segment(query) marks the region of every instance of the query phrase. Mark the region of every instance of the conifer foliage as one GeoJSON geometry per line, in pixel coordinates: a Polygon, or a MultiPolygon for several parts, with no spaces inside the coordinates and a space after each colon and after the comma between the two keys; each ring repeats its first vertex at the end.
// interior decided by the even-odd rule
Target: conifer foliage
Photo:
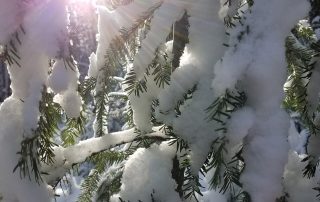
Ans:
{"type": "Polygon", "coordinates": [[[73,177],[82,178],[79,194],[71,200],[81,202],[98,201],[164,201],[168,202],[195,201],[226,202],[315,201],[319,199],[320,116],[319,109],[320,77],[320,26],[319,0],[103,0],[85,3],[96,11],[97,48],[87,59],[90,63],[87,77],[80,79],[76,54],[79,47],[72,39],[77,35],[68,18],[72,15],[74,21],[77,15],[72,10],[75,0],[0,0],[0,60],[6,63],[10,74],[12,95],[0,105],[0,201],[41,202],[56,200],[66,197],[58,194],[61,188],[71,195],[73,177]],[[114,126],[116,121],[121,127],[114,126]]]}

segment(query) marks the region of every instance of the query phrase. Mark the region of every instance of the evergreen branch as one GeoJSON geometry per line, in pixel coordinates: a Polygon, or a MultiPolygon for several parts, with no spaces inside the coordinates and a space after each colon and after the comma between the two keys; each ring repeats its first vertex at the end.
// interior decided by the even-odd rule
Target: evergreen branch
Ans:
{"type": "MultiPolygon", "coordinates": [[[[102,188],[101,185],[99,188],[99,182],[103,173],[108,165],[110,165],[118,163],[126,159],[128,156],[125,152],[107,151],[103,151],[105,152],[98,153],[92,156],[88,159],[94,166],[93,172],[87,177],[81,185],[81,189],[82,193],[78,199],[79,202],[91,202],[93,196],[98,190],[102,188]]],[[[111,192],[116,191],[120,188],[116,184],[112,184],[108,187],[116,186],[115,190],[107,190],[111,192]]],[[[120,180],[122,175],[119,176],[116,179],[120,180]]],[[[111,195],[109,197],[104,199],[108,200],[111,195]]],[[[120,181],[117,182],[120,183],[120,181]]]]}
{"type": "Polygon", "coordinates": [[[199,176],[195,176],[191,170],[191,163],[189,159],[185,159],[181,164],[182,169],[184,172],[184,181],[182,187],[183,194],[185,199],[189,199],[192,198],[196,200],[198,202],[197,195],[203,196],[203,195],[200,190],[201,186],[203,188],[199,181],[199,176]]]}
{"type": "Polygon", "coordinates": [[[48,93],[44,89],[42,96],[42,100],[39,104],[40,116],[37,128],[33,137],[24,139],[21,143],[21,150],[16,154],[20,154],[20,158],[18,162],[13,171],[15,172],[19,167],[20,171],[20,176],[24,177],[28,176],[31,181],[32,172],[35,179],[38,184],[42,179],[41,175],[42,173],[39,166],[40,162],[49,165],[53,165],[55,156],[53,148],[56,144],[52,140],[54,135],[58,130],[58,124],[61,120],[61,114],[60,116],[61,109],[57,104],[53,102],[53,95],[48,93]]]}
{"type": "Polygon", "coordinates": [[[311,116],[314,112],[309,112],[309,104],[307,98],[308,95],[307,91],[307,87],[312,75],[312,71],[315,64],[312,60],[316,55],[316,52],[311,49],[301,45],[293,36],[289,36],[286,41],[286,56],[288,63],[289,74],[288,81],[292,84],[285,88],[286,97],[284,103],[285,107],[288,109],[299,113],[301,117],[302,122],[307,126],[312,134],[317,134],[320,129],[314,123],[313,117],[311,116]]]}
{"type": "Polygon", "coordinates": [[[154,76],[154,80],[158,86],[163,88],[166,86],[164,85],[169,85],[170,81],[171,71],[172,66],[171,61],[168,60],[168,57],[166,53],[164,53],[164,55],[159,56],[159,51],[157,51],[156,54],[156,56],[154,60],[150,66],[149,65],[150,69],[153,69],[152,75],[154,76]],[[162,57],[165,62],[163,64],[159,62],[158,63],[159,57],[162,57]]]}
{"type": "Polygon", "coordinates": [[[82,193],[81,194],[77,200],[79,202],[91,202],[94,194],[98,187],[97,187],[98,185],[101,173],[100,174],[98,170],[93,170],[89,175],[84,181],[81,185],[81,189],[82,193]]]}
{"type": "Polygon", "coordinates": [[[226,141],[224,138],[219,138],[212,142],[211,151],[208,156],[206,161],[201,169],[203,173],[207,173],[214,168],[215,170],[213,175],[210,181],[210,188],[215,189],[219,188],[220,192],[224,193],[228,190],[233,190],[235,186],[242,188],[242,185],[239,180],[240,180],[240,175],[244,168],[244,162],[241,156],[242,150],[241,150],[234,156],[230,162],[225,162],[224,153],[228,152],[225,147],[226,141]]]}
{"type": "MultiPolygon", "coordinates": [[[[104,65],[99,71],[101,71],[97,79],[97,83],[100,87],[99,91],[95,94],[96,106],[96,118],[97,126],[96,135],[101,137],[104,133],[104,129],[107,124],[106,118],[108,113],[107,106],[109,103],[107,94],[111,91],[111,82],[110,78],[114,75],[115,69],[122,65],[122,61],[127,61],[127,58],[130,58],[133,50],[135,50],[138,44],[136,37],[138,30],[142,28],[142,27],[154,12],[162,4],[158,4],[151,8],[145,13],[142,14],[130,28],[121,28],[119,36],[115,37],[111,42],[105,56],[105,60],[104,65]]],[[[133,82],[137,79],[132,80],[125,81],[131,86],[128,90],[132,93],[136,88],[137,95],[142,89],[146,89],[142,82],[137,83],[133,82]]],[[[134,78],[136,74],[132,74],[129,78],[134,78]]]]}
{"type": "Polygon", "coordinates": [[[77,118],[67,118],[66,127],[61,132],[62,146],[65,147],[73,145],[76,143],[76,139],[80,136],[78,135],[84,134],[85,130],[85,123],[86,121],[84,115],[83,117],[83,113],[80,113],[80,116],[77,118]]]}
{"type": "MultiPolygon", "coordinates": [[[[57,179],[63,176],[58,176],[50,175],[53,169],[58,167],[66,171],[72,168],[72,166],[83,162],[89,157],[102,152],[121,145],[134,142],[142,142],[147,140],[158,141],[163,141],[170,140],[172,137],[167,136],[160,131],[160,127],[153,128],[154,132],[147,134],[142,135],[137,133],[134,129],[112,133],[99,137],[81,141],[75,145],[64,148],[60,147],[55,147],[54,152],[62,155],[54,158],[54,162],[52,165],[48,165],[42,168],[42,172],[47,173],[47,181],[50,182],[57,179]],[[60,152],[55,152],[56,149],[60,152]]],[[[62,171],[59,175],[64,174],[62,171]]]]}
{"type": "Polygon", "coordinates": [[[310,156],[308,156],[301,161],[304,162],[308,161],[308,162],[304,169],[303,170],[303,176],[309,178],[311,178],[315,176],[316,170],[320,162],[318,161],[320,160],[315,158],[315,157],[308,155],[310,156]]]}
{"type": "Polygon", "coordinates": [[[92,98],[91,93],[93,91],[96,84],[96,79],[94,78],[86,78],[85,80],[78,85],[78,91],[84,101],[85,105],[86,103],[87,105],[92,98]]]}
{"type": "Polygon", "coordinates": [[[115,194],[120,192],[121,183],[122,173],[123,175],[123,171],[121,168],[115,172],[108,173],[108,176],[103,181],[100,185],[97,191],[97,196],[95,197],[97,202],[101,202],[105,201],[109,202],[110,201],[110,197],[115,194]]]}
{"type": "Polygon", "coordinates": [[[20,36],[23,35],[25,35],[25,32],[22,26],[23,25],[20,25],[20,29],[17,29],[11,36],[9,41],[4,47],[4,49],[2,53],[0,53],[0,61],[4,62],[5,61],[10,65],[16,65],[19,67],[21,67],[20,60],[21,60],[18,48],[22,43],[20,36]]]}
{"type": "Polygon", "coordinates": [[[231,114],[238,109],[244,106],[244,105],[246,101],[246,95],[242,92],[236,91],[238,92],[229,92],[228,89],[224,95],[217,98],[206,110],[209,115],[207,118],[208,120],[217,122],[221,127],[217,128],[216,131],[220,131],[221,129],[225,134],[226,130],[226,120],[231,118],[231,114]]]}

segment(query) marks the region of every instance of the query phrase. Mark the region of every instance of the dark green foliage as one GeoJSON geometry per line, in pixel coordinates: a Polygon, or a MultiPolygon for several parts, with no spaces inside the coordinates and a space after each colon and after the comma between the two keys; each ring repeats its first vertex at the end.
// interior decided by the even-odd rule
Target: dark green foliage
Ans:
{"type": "Polygon", "coordinates": [[[83,100],[85,105],[90,104],[88,103],[92,100],[92,96],[91,93],[94,89],[96,84],[96,79],[94,78],[86,78],[78,87],[79,94],[80,94],[83,100]]]}
{"type": "Polygon", "coordinates": [[[308,156],[301,161],[304,162],[308,161],[308,163],[304,169],[303,170],[303,176],[309,178],[311,178],[315,176],[315,173],[317,168],[319,164],[319,160],[314,157],[309,155],[310,156],[308,156]]]}
{"type": "MultiPolygon", "coordinates": [[[[212,177],[210,181],[210,187],[213,189],[219,189],[220,192],[225,193],[227,190],[232,191],[236,187],[241,188],[242,186],[239,180],[242,172],[244,168],[244,162],[241,156],[242,149],[232,158],[230,162],[226,162],[225,157],[228,151],[226,146],[228,142],[227,138],[221,137],[223,138],[217,138],[212,144],[211,149],[206,161],[202,167],[202,172],[205,173],[209,172],[211,169],[215,169],[212,177]]],[[[219,97],[206,109],[209,114],[207,119],[215,122],[218,124],[218,128],[216,128],[216,131],[221,131],[223,134],[227,132],[226,123],[227,120],[230,119],[233,112],[243,107],[246,101],[246,97],[245,93],[237,91],[235,92],[230,92],[228,89],[225,94],[219,97]]]]}
{"type": "Polygon", "coordinates": [[[197,84],[195,85],[184,94],[183,99],[184,100],[179,100],[175,108],[176,115],[178,118],[181,114],[180,107],[188,100],[192,99],[193,95],[193,94],[197,89],[197,84]]]}
{"type": "Polygon", "coordinates": [[[315,113],[309,111],[309,104],[307,98],[307,87],[312,75],[312,71],[315,64],[311,59],[317,55],[315,51],[307,47],[300,44],[294,36],[288,36],[286,43],[286,56],[288,64],[288,69],[289,73],[288,82],[291,82],[291,86],[285,88],[286,96],[284,103],[284,106],[291,111],[297,112],[300,114],[302,122],[309,128],[312,134],[316,134],[320,129],[313,123],[313,117],[309,115],[315,113]]]}
{"type": "MultiPolygon", "coordinates": [[[[89,157],[88,162],[91,162],[94,166],[94,168],[89,175],[81,185],[81,188],[82,192],[79,198],[78,199],[79,202],[91,202],[94,195],[99,188],[99,183],[101,179],[102,175],[102,174],[109,165],[116,164],[124,160],[128,157],[128,154],[124,152],[112,151],[106,151],[99,153],[89,157]]],[[[110,176],[110,178],[104,183],[108,184],[107,188],[109,188],[107,193],[104,193],[109,195],[109,197],[117,191],[118,191],[121,185],[122,184],[114,184],[111,182],[115,182],[123,175],[120,173],[115,173],[114,176],[110,176]]],[[[123,172],[120,169],[119,172],[123,172]]],[[[104,187],[100,187],[101,190],[104,187]]]]}
{"type": "Polygon", "coordinates": [[[42,96],[42,100],[39,104],[39,108],[41,116],[39,117],[38,128],[33,132],[35,133],[33,137],[24,139],[21,144],[21,149],[18,153],[20,156],[18,163],[13,171],[19,168],[21,177],[29,177],[30,180],[33,173],[35,179],[38,183],[41,179],[41,172],[39,166],[40,162],[47,164],[53,164],[54,160],[53,146],[56,146],[52,139],[54,135],[58,130],[58,123],[61,122],[61,110],[57,103],[53,103],[53,94],[48,93],[44,89],[42,96]],[[31,167],[30,169],[29,164],[31,167]]]}
{"type": "Polygon", "coordinates": [[[199,181],[199,176],[194,174],[191,169],[191,163],[189,159],[188,158],[184,160],[183,161],[180,166],[184,172],[184,181],[182,187],[184,198],[193,198],[197,201],[198,201],[197,196],[196,194],[200,194],[198,195],[202,196],[200,189],[202,186],[199,181]]]}
{"type": "MultiPolygon", "coordinates": [[[[107,94],[102,90],[98,92],[97,92],[95,96],[96,106],[95,111],[97,123],[96,132],[95,130],[97,138],[98,137],[102,136],[107,133],[104,130],[104,129],[107,125],[107,107],[108,101],[107,94]]],[[[106,88],[105,86],[104,89],[106,88]]]]}
{"type": "Polygon", "coordinates": [[[228,152],[225,147],[227,142],[226,142],[225,138],[221,139],[217,138],[212,144],[211,151],[208,156],[207,159],[202,168],[202,172],[205,173],[209,172],[213,168],[215,169],[214,174],[210,181],[210,187],[213,189],[219,189],[220,192],[224,193],[228,190],[233,190],[235,186],[240,187],[242,186],[239,180],[242,171],[244,167],[244,163],[241,157],[241,150],[234,156],[230,162],[225,162],[225,156],[228,152]]]}
{"type": "Polygon", "coordinates": [[[151,64],[152,74],[154,77],[155,75],[154,80],[158,86],[163,88],[166,86],[164,85],[169,85],[170,82],[171,70],[172,67],[168,60],[168,57],[165,52],[162,56],[166,62],[164,65],[162,65],[156,62],[158,57],[159,57],[158,54],[157,54],[155,59],[153,63],[151,64]]]}
{"type": "MultiPolygon", "coordinates": [[[[151,17],[153,13],[161,4],[155,6],[145,13],[143,13],[133,26],[129,28],[121,28],[119,36],[112,40],[107,51],[105,55],[105,59],[104,66],[99,68],[99,74],[97,79],[97,83],[100,87],[99,91],[95,93],[96,106],[96,110],[97,126],[96,135],[101,137],[104,133],[104,127],[107,123],[106,119],[108,112],[106,108],[109,102],[107,94],[111,91],[111,85],[109,85],[111,82],[111,78],[114,74],[116,69],[124,65],[128,62],[128,58],[132,58],[136,52],[137,47],[140,42],[136,40],[136,37],[138,30],[143,28],[146,23],[151,17]]],[[[129,72],[125,82],[123,83],[129,85],[125,90],[130,92],[129,94],[133,92],[137,95],[145,88],[143,81],[136,81],[136,76],[133,71],[129,72]]]]}
{"type": "Polygon", "coordinates": [[[118,193],[120,190],[121,184],[121,180],[123,172],[121,168],[120,171],[118,170],[114,172],[108,172],[108,174],[106,178],[100,185],[97,191],[97,195],[96,200],[98,202],[108,202],[111,196],[114,194],[118,193]]]}
{"type": "Polygon", "coordinates": [[[66,126],[61,132],[62,147],[63,146],[65,147],[73,145],[77,142],[77,138],[81,135],[84,134],[85,130],[84,125],[85,127],[86,120],[83,114],[83,112],[81,112],[79,117],[77,118],[67,118],[66,125],[66,126]]]}
{"type": "Polygon", "coordinates": [[[127,74],[126,79],[123,84],[128,85],[128,87],[124,89],[129,95],[133,93],[134,91],[134,95],[139,97],[141,93],[143,93],[147,91],[146,81],[145,78],[142,80],[137,80],[136,74],[132,68],[127,74]]]}
{"type": "Polygon", "coordinates": [[[154,80],[158,86],[164,88],[165,85],[169,85],[170,81],[170,76],[172,72],[179,64],[180,58],[183,52],[186,43],[188,43],[188,26],[189,28],[188,20],[188,16],[186,12],[180,21],[176,22],[177,30],[173,33],[169,33],[168,39],[172,35],[178,39],[174,41],[173,48],[173,61],[167,60],[169,59],[167,53],[163,53],[160,49],[160,47],[158,47],[155,53],[155,57],[152,62],[148,67],[145,73],[144,78],[138,80],[136,74],[133,69],[128,72],[124,83],[128,86],[125,90],[129,95],[134,92],[134,96],[139,96],[143,93],[147,91],[147,83],[146,85],[147,80],[146,76],[152,75],[154,76],[154,80]]]}
{"type": "Polygon", "coordinates": [[[183,198],[183,189],[184,178],[185,168],[180,168],[180,164],[177,155],[176,155],[173,160],[173,165],[171,173],[172,173],[172,177],[175,181],[177,185],[176,191],[179,194],[180,198],[183,198]]]}
{"type": "Polygon", "coordinates": [[[0,54],[0,60],[5,61],[10,65],[16,64],[19,67],[21,67],[20,60],[21,59],[19,55],[18,47],[22,44],[21,38],[22,37],[20,36],[25,34],[25,31],[22,25],[21,24],[18,30],[14,33],[12,35],[9,41],[4,47],[4,51],[1,53],[0,54]]]}
{"type": "Polygon", "coordinates": [[[227,119],[231,118],[231,113],[244,106],[245,103],[247,98],[246,97],[245,93],[237,91],[235,92],[230,92],[228,89],[225,94],[217,98],[206,110],[209,115],[208,116],[207,120],[218,122],[221,127],[217,128],[216,131],[222,131],[225,133],[227,129],[226,128],[225,123],[227,119]]]}

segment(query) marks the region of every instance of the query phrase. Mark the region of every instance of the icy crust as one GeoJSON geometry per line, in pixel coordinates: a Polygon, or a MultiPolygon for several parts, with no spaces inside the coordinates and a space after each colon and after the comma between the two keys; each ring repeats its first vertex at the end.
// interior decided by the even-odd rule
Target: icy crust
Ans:
{"type": "MultiPolygon", "coordinates": [[[[30,178],[21,179],[19,168],[16,172],[12,173],[13,168],[17,165],[20,156],[16,154],[21,148],[21,141],[26,138],[32,138],[38,126],[38,120],[40,115],[39,108],[39,103],[42,97],[42,92],[45,88],[47,84],[49,65],[49,59],[55,59],[64,57],[68,55],[68,51],[66,47],[67,41],[67,34],[66,25],[67,17],[64,0],[60,0],[42,1],[38,0],[30,1],[4,1],[0,0],[0,10],[1,14],[9,14],[5,18],[1,18],[0,23],[0,43],[5,43],[11,38],[16,50],[18,57],[17,62],[8,67],[11,80],[12,95],[1,104],[0,113],[0,119],[2,120],[0,126],[0,161],[5,163],[0,163],[0,192],[4,201],[24,201],[28,202],[41,201],[50,201],[49,193],[46,189],[46,184],[42,182],[39,184],[29,179],[34,179],[32,172],[30,172],[30,178]],[[8,36],[13,33],[16,35],[8,36]]],[[[67,104],[64,108],[75,107],[76,103],[73,101],[67,104]]],[[[57,83],[57,77],[51,79],[51,83],[57,83]]],[[[75,83],[71,89],[74,91],[77,84],[74,79],[75,83]]]]}
{"type": "Polygon", "coordinates": [[[132,155],[129,158],[125,165],[123,176],[121,182],[122,184],[120,193],[111,197],[111,201],[119,201],[119,197],[126,201],[128,200],[133,201],[151,201],[153,197],[157,201],[172,201],[179,202],[181,200],[178,194],[175,190],[177,185],[172,177],[172,162],[175,155],[175,146],[168,146],[168,142],[164,142],[159,145],[153,145],[149,148],[140,148],[132,155]]]}

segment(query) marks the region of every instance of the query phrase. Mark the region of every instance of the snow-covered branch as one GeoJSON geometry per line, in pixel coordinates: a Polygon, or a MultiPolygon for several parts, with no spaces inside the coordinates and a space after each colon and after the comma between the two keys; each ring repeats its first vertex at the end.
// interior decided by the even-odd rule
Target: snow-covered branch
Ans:
{"type": "Polygon", "coordinates": [[[163,130],[161,130],[161,127],[154,127],[152,133],[142,135],[135,132],[135,129],[129,129],[124,131],[116,132],[105,135],[101,137],[94,138],[81,141],[77,144],[69,147],[64,148],[60,146],[54,148],[55,158],[55,163],[51,165],[43,165],[42,172],[49,175],[44,176],[45,180],[49,183],[64,176],[67,171],[74,165],[85,161],[89,157],[95,154],[124,144],[136,141],[143,139],[156,139],[162,141],[170,139],[170,137],[165,135],[163,130]]]}

